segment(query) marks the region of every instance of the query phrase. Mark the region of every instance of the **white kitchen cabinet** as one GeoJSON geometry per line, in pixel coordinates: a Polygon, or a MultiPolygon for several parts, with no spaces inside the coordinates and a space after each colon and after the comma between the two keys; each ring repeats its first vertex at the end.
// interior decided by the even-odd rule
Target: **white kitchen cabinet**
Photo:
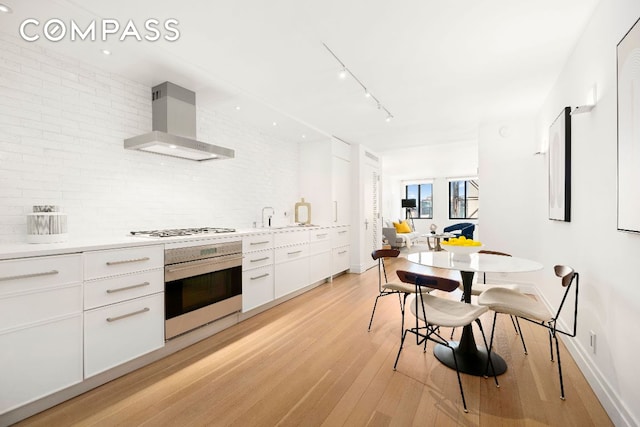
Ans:
{"type": "Polygon", "coordinates": [[[247,253],[243,255],[243,266],[242,264],[243,271],[247,271],[253,269],[266,266],[273,265],[274,261],[274,254],[273,249],[267,249],[269,250],[264,250],[247,253]]]}
{"type": "Polygon", "coordinates": [[[85,280],[88,280],[136,272],[164,267],[164,245],[146,246],[87,252],[84,255],[84,262],[85,280]]]}
{"type": "Polygon", "coordinates": [[[128,300],[155,293],[160,293],[164,291],[164,269],[155,269],[153,270],[140,272],[126,275],[100,279],[86,282],[84,288],[84,309],[91,309],[128,300]]]}
{"type": "Polygon", "coordinates": [[[350,225],[351,203],[351,150],[350,145],[336,139],[301,144],[300,161],[301,165],[300,172],[300,195],[311,204],[311,220],[314,224],[329,225],[350,225]]]}
{"type": "Polygon", "coordinates": [[[270,232],[269,234],[262,234],[246,236],[243,239],[243,260],[242,267],[243,271],[242,280],[242,301],[243,311],[244,313],[274,300],[274,252],[273,248],[274,236],[270,232]]]}
{"type": "Polygon", "coordinates": [[[164,303],[163,292],[106,306],[84,312],[84,319],[85,377],[89,377],[145,354],[164,345],[164,303]]]}
{"type": "Polygon", "coordinates": [[[308,285],[309,281],[309,260],[307,256],[296,259],[280,263],[275,265],[275,297],[278,298],[288,294],[308,285]]]}
{"type": "Polygon", "coordinates": [[[274,300],[274,265],[267,265],[261,267],[250,269],[243,272],[243,313],[265,304],[274,300]]]}
{"type": "Polygon", "coordinates": [[[350,269],[350,231],[348,226],[343,226],[339,227],[332,228],[331,242],[332,244],[332,275],[335,275],[350,269]]]}
{"type": "Polygon", "coordinates": [[[342,247],[332,249],[332,266],[334,275],[335,275],[350,269],[350,250],[349,246],[344,246],[342,247]]]}
{"type": "Polygon", "coordinates": [[[332,258],[331,235],[331,229],[327,228],[323,228],[310,231],[309,258],[309,282],[314,283],[329,278],[332,274],[332,258]]]}
{"type": "Polygon", "coordinates": [[[275,298],[279,298],[302,288],[309,284],[309,230],[290,230],[282,231],[274,233],[274,257],[275,261],[274,270],[274,290],[275,298]]]}
{"type": "Polygon", "coordinates": [[[82,263],[80,254],[0,261],[0,414],[82,381],[82,263]]]}
{"type": "Polygon", "coordinates": [[[273,249],[273,234],[269,233],[264,234],[259,234],[255,235],[245,236],[242,241],[242,248],[243,254],[255,251],[266,249],[273,249]]]}
{"type": "Polygon", "coordinates": [[[84,376],[87,378],[114,367],[159,348],[164,345],[164,245],[159,245],[89,252],[84,253],[84,287],[85,291],[84,304],[84,376]]]}

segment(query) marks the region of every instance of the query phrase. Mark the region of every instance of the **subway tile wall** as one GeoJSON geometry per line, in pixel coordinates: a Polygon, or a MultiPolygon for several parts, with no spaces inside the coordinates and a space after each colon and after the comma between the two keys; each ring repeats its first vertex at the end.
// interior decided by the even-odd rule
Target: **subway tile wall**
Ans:
{"type": "Polygon", "coordinates": [[[34,205],[59,205],[68,216],[69,237],[78,239],[125,234],[132,230],[195,226],[250,227],[254,221],[260,222],[261,207],[272,206],[281,215],[293,206],[298,197],[298,144],[265,134],[235,119],[197,106],[197,139],[234,149],[236,153],[235,159],[205,162],[196,162],[123,149],[123,139],[151,131],[151,104],[149,87],[59,55],[35,45],[27,45],[6,35],[0,36],[0,243],[23,242],[26,237],[26,216],[34,205]]]}

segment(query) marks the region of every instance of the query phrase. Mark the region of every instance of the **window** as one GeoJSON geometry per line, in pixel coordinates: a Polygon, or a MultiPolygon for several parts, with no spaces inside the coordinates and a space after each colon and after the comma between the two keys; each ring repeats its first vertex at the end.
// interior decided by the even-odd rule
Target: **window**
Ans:
{"type": "MultiPolygon", "coordinates": [[[[424,183],[422,184],[414,184],[406,185],[406,189],[405,194],[407,199],[414,199],[417,201],[416,208],[412,208],[408,210],[412,218],[420,218],[433,219],[433,183],[424,183]]],[[[410,218],[408,214],[406,218],[410,218]]]]}
{"type": "Polygon", "coordinates": [[[479,203],[479,185],[477,179],[469,179],[467,180],[457,180],[449,182],[449,219],[478,219],[479,203]]]}

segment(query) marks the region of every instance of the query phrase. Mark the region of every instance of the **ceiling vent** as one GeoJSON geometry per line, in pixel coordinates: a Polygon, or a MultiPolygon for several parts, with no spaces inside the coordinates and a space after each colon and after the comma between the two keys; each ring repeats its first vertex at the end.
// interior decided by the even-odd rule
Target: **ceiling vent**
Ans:
{"type": "Polygon", "coordinates": [[[139,150],[169,156],[199,161],[234,158],[234,150],[214,145],[196,140],[196,115],[195,92],[188,90],[170,82],[166,82],[152,88],[152,132],[123,140],[125,149],[139,150]]]}

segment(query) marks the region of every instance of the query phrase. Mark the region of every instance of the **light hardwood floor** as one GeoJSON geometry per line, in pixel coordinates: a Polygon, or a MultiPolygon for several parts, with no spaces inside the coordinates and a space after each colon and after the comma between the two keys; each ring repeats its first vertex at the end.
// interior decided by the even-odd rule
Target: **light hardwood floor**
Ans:
{"type": "MultiPolygon", "coordinates": [[[[602,426],[613,425],[567,351],[561,348],[567,400],[560,400],[556,363],[549,360],[546,330],[522,322],[530,354],[526,356],[507,316],[499,320],[496,351],[508,362],[508,371],[499,377],[500,388],[496,388],[492,379],[462,375],[469,413],[463,413],[455,372],[434,359],[430,342],[426,353],[411,340],[407,340],[396,372],[392,368],[399,344],[400,316],[398,300],[392,296],[380,299],[372,330],[366,331],[377,289],[377,271],[373,269],[361,275],[347,274],[179,352],[23,421],[20,426],[69,426],[76,425],[119,426],[200,426],[205,425],[268,426],[277,425],[372,426],[395,425],[446,426],[450,425],[479,426],[517,425],[602,426]]],[[[397,259],[389,263],[391,277],[397,267],[407,268],[407,260],[397,259]]],[[[483,319],[486,331],[490,329],[491,317],[487,313],[483,319]]]]}

